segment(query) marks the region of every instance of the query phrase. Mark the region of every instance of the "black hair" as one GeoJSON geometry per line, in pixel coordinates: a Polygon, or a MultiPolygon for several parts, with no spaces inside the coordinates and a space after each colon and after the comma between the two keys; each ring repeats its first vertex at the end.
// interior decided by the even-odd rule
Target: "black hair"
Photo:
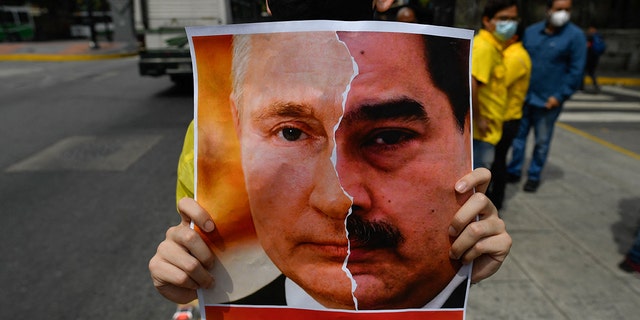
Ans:
{"type": "Polygon", "coordinates": [[[273,20],[279,21],[296,20],[319,20],[323,19],[352,21],[359,20],[372,20],[374,12],[371,0],[350,0],[346,1],[342,0],[268,0],[269,7],[271,11],[273,20]]]}
{"type": "Polygon", "coordinates": [[[525,27],[524,23],[521,22],[523,21],[518,22],[518,23],[515,35],[519,36],[518,37],[518,41],[522,41],[524,37],[525,27]]]}
{"type": "MultiPolygon", "coordinates": [[[[547,9],[549,9],[553,7],[553,3],[556,1],[559,1],[557,0],[548,0],[546,1],[547,9]]],[[[572,5],[574,2],[576,1],[572,1],[572,5]]]]}
{"type": "Polygon", "coordinates": [[[448,97],[454,117],[461,132],[464,130],[465,121],[470,109],[469,68],[469,59],[470,41],[466,39],[458,39],[439,36],[424,35],[427,66],[431,79],[435,86],[439,89],[448,97]]]}
{"type": "MultiPolygon", "coordinates": [[[[438,36],[424,36],[427,65],[428,70],[435,87],[442,91],[448,97],[455,119],[461,132],[464,128],[465,121],[469,111],[470,96],[469,91],[469,59],[470,41],[438,36]]],[[[329,19],[353,21],[358,20],[373,20],[374,11],[371,0],[268,0],[273,19],[277,21],[296,20],[310,20],[329,19]]],[[[503,7],[497,9],[494,13],[515,4],[515,0],[489,1],[494,2],[506,3],[503,7]]]]}
{"type": "Polygon", "coordinates": [[[494,18],[495,14],[500,11],[508,8],[513,6],[517,6],[517,1],[515,0],[489,0],[485,6],[483,12],[482,17],[487,17],[490,19],[494,18]]]}

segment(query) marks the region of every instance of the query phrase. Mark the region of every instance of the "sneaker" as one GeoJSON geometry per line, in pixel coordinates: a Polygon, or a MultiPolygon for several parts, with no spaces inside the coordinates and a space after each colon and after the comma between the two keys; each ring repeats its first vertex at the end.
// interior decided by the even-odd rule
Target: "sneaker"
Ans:
{"type": "Polygon", "coordinates": [[[631,272],[636,272],[640,273],[640,264],[634,262],[629,259],[629,257],[627,257],[618,265],[620,269],[626,272],[633,273],[631,272]]]}
{"type": "Polygon", "coordinates": [[[179,306],[174,314],[172,318],[172,320],[192,320],[193,318],[193,307],[189,306],[179,306]]]}
{"type": "Polygon", "coordinates": [[[520,182],[521,178],[520,176],[511,173],[507,173],[506,182],[509,183],[516,183],[520,182]]]}
{"type": "Polygon", "coordinates": [[[536,192],[540,184],[540,181],[529,180],[528,179],[523,188],[523,190],[526,192],[536,192]]]}

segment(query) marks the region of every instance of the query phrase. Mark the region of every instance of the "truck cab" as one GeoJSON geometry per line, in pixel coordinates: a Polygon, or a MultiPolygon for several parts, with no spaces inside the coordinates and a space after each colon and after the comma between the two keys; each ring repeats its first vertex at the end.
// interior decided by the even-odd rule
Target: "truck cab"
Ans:
{"type": "Polygon", "coordinates": [[[0,41],[24,41],[33,40],[35,33],[35,26],[33,17],[31,10],[28,6],[0,6],[0,41]]]}
{"type": "Polygon", "coordinates": [[[185,27],[190,26],[218,25],[243,22],[253,22],[263,20],[265,15],[264,0],[183,0],[179,1],[169,0],[134,0],[134,14],[135,26],[140,46],[139,57],[139,73],[143,76],[150,76],[154,77],[167,76],[176,83],[184,83],[191,82],[193,73],[189,47],[185,27]]]}

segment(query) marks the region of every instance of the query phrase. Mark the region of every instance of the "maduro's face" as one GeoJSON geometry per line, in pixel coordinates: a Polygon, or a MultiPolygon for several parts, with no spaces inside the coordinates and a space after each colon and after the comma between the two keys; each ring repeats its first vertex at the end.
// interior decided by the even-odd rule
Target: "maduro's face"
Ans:
{"type": "Polygon", "coordinates": [[[450,240],[448,230],[452,218],[464,199],[457,198],[453,187],[457,179],[470,170],[468,127],[462,134],[458,127],[447,96],[434,86],[427,68],[424,39],[418,35],[383,33],[344,33],[339,36],[347,45],[358,66],[359,73],[352,82],[347,101],[345,113],[336,136],[338,151],[337,169],[342,186],[353,199],[353,211],[347,222],[352,249],[347,265],[357,284],[355,294],[361,309],[400,308],[414,308],[424,306],[448,284],[458,267],[449,258],[450,240]]]}

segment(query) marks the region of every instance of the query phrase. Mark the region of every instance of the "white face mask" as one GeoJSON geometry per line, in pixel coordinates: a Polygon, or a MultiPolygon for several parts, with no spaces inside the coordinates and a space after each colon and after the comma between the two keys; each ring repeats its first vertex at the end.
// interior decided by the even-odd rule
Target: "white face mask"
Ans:
{"type": "Polygon", "coordinates": [[[517,30],[518,22],[514,21],[497,21],[496,24],[496,28],[493,34],[497,39],[503,42],[511,38],[515,34],[517,30]]]}
{"type": "Polygon", "coordinates": [[[568,11],[564,10],[560,10],[552,13],[549,18],[549,22],[552,26],[557,27],[561,27],[565,25],[570,19],[570,14],[568,11]]]}

